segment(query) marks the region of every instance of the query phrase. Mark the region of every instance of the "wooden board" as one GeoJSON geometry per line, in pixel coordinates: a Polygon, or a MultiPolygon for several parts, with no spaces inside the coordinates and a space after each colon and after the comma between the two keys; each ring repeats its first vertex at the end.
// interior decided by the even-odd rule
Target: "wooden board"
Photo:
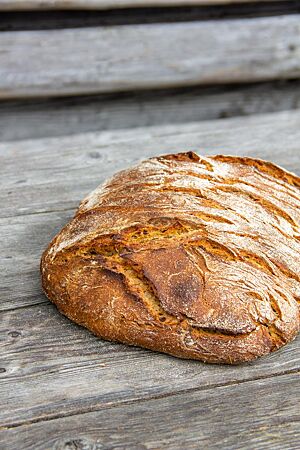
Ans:
{"type": "Polygon", "coordinates": [[[206,84],[242,82],[276,79],[287,79],[299,77],[300,73],[299,55],[300,49],[300,23],[298,14],[285,16],[253,19],[135,25],[57,30],[8,32],[1,33],[0,48],[0,98],[11,98],[50,95],[63,95],[125,91],[134,89],[157,88],[206,84]]]}
{"type": "Polygon", "coordinates": [[[181,123],[255,114],[259,114],[300,108],[300,80],[284,82],[267,82],[257,84],[215,87],[197,87],[186,89],[128,93],[60,98],[47,100],[7,101],[0,103],[0,141],[61,136],[87,132],[181,123]]]}
{"type": "MultiPolygon", "coordinates": [[[[179,450],[204,448],[211,450],[227,449],[236,450],[295,450],[299,449],[300,429],[299,403],[300,381],[299,373],[271,378],[265,380],[215,387],[209,390],[195,389],[192,396],[188,392],[176,393],[169,397],[163,397],[134,402],[108,409],[102,405],[98,411],[75,415],[63,419],[59,418],[45,422],[29,424],[5,431],[0,436],[0,443],[11,450],[19,450],[22,441],[22,450],[70,449],[99,450],[126,449],[130,450],[163,449],[179,450]],[[291,396],[291,385],[295,391],[291,396]]],[[[166,376],[171,381],[172,372],[166,376]]]]}
{"type": "MultiPolygon", "coordinates": [[[[230,4],[248,2],[258,2],[261,0],[0,0],[0,10],[4,11],[19,10],[29,10],[52,9],[105,9],[122,8],[160,6],[177,6],[200,5],[230,4]]],[[[264,0],[268,2],[273,0],[264,0]]]]}
{"type": "Polygon", "coordinates": [[[300,111],[188,124],[83,134],[65,137],[3,143],[0,147],[0,200],[2,204],[0,266],[0,323],[0,398],[3,406],[0,410],[0,449],[78,449],[99,450],[126,449],[130,450],[200,448],[296,450],[299,439],[299,404],[300,337],[278,352],[243,366],[219,366],[181,360],[145,350],[102,341],[60,315],[42,294],[39,279],[39,259],[44,246],[70,217],[82,196],[113,172],[148,156],[166,152],[194,149],[204,154],[227,153],[266,157],[300,174],[300,111]]]}

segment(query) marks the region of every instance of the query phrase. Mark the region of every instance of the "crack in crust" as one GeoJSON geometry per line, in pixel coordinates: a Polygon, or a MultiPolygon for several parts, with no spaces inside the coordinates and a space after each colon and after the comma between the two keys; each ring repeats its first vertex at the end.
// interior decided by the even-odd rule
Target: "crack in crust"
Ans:
{"type": "Polygon", "coordinates": [[[279,216],[287,221],[293,227],[297,227],[297,224],[293,218],[286,212],[281,208],[277,206],[273,203],[263,198],[259,195],[255,194],[249,192],[232,186],[216,186],[216,190],[230,193],[234,193],[244,197],[248,198],[255,203],[259,204],[263,209],[276,218],[279,216]]]}
{"type": "MultiPolygon", "coordinates": [[[[154,285],[145,275],[141,266],[135,262],[130,261],[130,259],[125,257],[131,255],[123,255],[126,259],[122,258],[119,254],[111,255],[108,257],[101,257],[99,253],[100,259],[95,258],[98,264],[105,269],[115,273],[121,275],[124,286],[127,292],[138,298],[138,301],[142,301],[148,311],[156,320],[164,323],[164,325],[181,325],[186,329],[196,329],[199,333],[210,334],[221,333],[225,335],[234,336],[239,334],[243,337],[250,333],[242,333],[232,332],[225,329],[219,329],[216,327],[203,327],[194,322],[192,318],[182,312],[178,313],[177,315],[169,313],[163,308],[154,285]]],[[[93,257],[96,253],[92,253],[93,257]]],[[[257,327],[261,324],[257,323],[257,327]]]]}
{"type": "Polygon", "coordinates": [[[262,172],[270,176],[272,180],[280,180],[293,186],[300,188],[300,178],[296,175],[290,172],[288,172],[280,167],[270,162],[265,161],[248,157],[244,157],[225,155],[217,155],[210,157],[215,161],[223,162],[233,164],[238,164],[242,165],[251,166],[258,170],[259,174],[262,172]]]}
{"type": "Polygon", "coordinates": [[[192,152],[181,154],[153,158],[118,174],[83,200],[74,218],[51,243],[43,256],[42,267],[43,286],[48,296],[67,315],[102,337],[167,352],[176,356],[193,358],[213,362],[240,362],[249,360],[277,349],[295,337],[299,329],[300,270],[297,263],[300,247],[299,229],[300,213],[299,178],[270,163],[258,160],[219,155],[204,159],[192,152]],[[92,316],[93,306],[97,304],[100,309],[109,311],[109,321],[92,316]],[[132,306],[121,314],[120,310],[126,306],[126,302],[132,306]],[[103,286],[107,291],[107,298],[103,298],[103,286]],[[79,268],[72,268],[75,261],[79,268]]]}

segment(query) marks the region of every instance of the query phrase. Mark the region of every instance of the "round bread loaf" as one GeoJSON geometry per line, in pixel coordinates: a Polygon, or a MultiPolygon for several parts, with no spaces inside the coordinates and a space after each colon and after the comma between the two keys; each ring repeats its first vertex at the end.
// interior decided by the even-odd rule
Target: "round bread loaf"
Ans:
{"type": "Polygon", "coordinates": [[[43,255],[41,265],[43,287],[47,296],[68,317],[104,339],[135,345],[181,357],[195,359],[213,363],[241,363],[272,352],[293,339],[300,328],[299,302],[300,294],[300,233],[300,178],[271,163],[256,159],[228,156],[201,157],[192,152],[150,158],[130,169],[118,173],[83,200],[75,216],[52,241],[43,255]]]}

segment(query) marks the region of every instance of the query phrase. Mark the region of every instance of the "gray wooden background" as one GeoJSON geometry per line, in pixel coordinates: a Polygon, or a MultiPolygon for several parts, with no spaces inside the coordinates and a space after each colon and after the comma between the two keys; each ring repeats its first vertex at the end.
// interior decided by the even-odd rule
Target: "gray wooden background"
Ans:
{"type": "Polygon", "coordinates": [[[176,359],[162,354],[103,341],[61,316],[42,293],[39,275],[40,254],[49,241],[72,216],[81,198],[116,171],[152,155],[189,150],[204,154],[226,153],[266,158],[300,174],[300,1],[152,0],[54,0],[0,0],[0,246],[0,450],[42,450],[249,449],[299,449],[300,435],[299,395],[300,351],[299,338],[281,350],[258,361],[238,366],[218,366],[176,359]]]}

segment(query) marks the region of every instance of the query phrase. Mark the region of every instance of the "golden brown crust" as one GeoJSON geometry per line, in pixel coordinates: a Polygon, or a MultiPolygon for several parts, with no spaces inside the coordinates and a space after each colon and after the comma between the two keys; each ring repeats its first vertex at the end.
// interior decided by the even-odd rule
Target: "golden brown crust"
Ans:
{"type": "Polygon", "coordinates": [[[74,218],[53,240],[43,255],[41,266],[43,287],[49,299],[57,305],[61,312],[102,338],[140,346],[182,357],[217,363],[238,363],[251,360],[275,350],[294,338],[299,331],[300,268],[298,262],[300,247],[300,178],[275,165],[261,160],[221,155],[206,158],[189,152],[152,158],[117,174],[83,200],[74,218]]]}

